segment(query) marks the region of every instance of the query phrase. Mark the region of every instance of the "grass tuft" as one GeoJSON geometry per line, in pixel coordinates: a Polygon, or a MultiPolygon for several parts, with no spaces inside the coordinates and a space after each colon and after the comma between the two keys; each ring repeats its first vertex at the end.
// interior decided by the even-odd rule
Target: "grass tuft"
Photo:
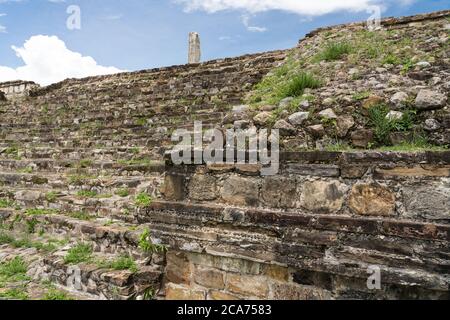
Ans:
{"type": "Polygon", "coordinates": [[[64,258],[64,262],[67,264],[77,264],[85,262],[89,262],[92,258],[92,256],[93,250],[91,245],[87,244],[79,243],[79,244],[69,250],[67,255],[64,258]]]}
{"type": "Polygon", "coordinates": [[[319,60],[326,61],[331,61],[340,60],[343,56],[348,54],[351,53],[352,49],[351,45],[349,43],[345,42],[332,42],[334,43],[329,43],[325,48],[319,55],[319,60]]]}

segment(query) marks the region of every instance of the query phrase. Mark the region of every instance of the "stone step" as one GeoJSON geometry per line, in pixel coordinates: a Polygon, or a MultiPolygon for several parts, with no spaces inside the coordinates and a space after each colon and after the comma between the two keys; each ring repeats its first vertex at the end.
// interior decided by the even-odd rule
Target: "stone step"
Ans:
{"type": "Polygon", "coordinates": [[[63,175],[52,173],[41,173],[34,174],[22,173],[0,172],[0,186],[4,190],[15,188],[24,189],[35,189],[39,190],[46,189],[65,190],[69,191],[88,190],[95,191],[99,194],[106,193],[114,193],[120,189],[127,189],[131,192],[134,190],[156,190],[161,186],[163,179],[162,175],[158,173],[153,175],[117,176],[90,176],[85,174],[63,175]]]}
{"type": "MultiPolygon", "coordinates": [[[[84,122],[78,125],[73,119],[71,123],[49,124],[32,123],[28,122],[24,123],[10,122],[6,125],[0,126],[0,137],[5,137],[9,135],[48,135],[54,133],[66,133],[70,134],[79,131],[88,131],[99,134],[116,133],[143,132],[149,133],[156,132],[159,127],[176,128],[185,126],[196,121],[201,121],[205,124],[212,125],[216,123],[220,123],[225,114],[223,113],[212,112],[211,114],[198,113],[191,113],[183,119],[179,116],[166,119],[157,119],[153,116],[148,119],[151,122],[146,122],[146,117],[138,117],[128,120],[124,123],[115,123],[109,120],[106,125],[101,122],[94,121],[84,122]]],[[[128,116],[122,116],[121,121],[128,116]]]]}
{"type": "Polygon", "coordinates": [[[37,284],[50,281],[58,286],[77,293],[90,295],[94,299],[122,300],[135,299],[145,293],[155,295],[160,289],[160,283],[165,257],[165,248],[151,246],[152,240],[146,226],[128,225],[118,221],[106,224],[107,219],[97,219],[93,221],[84,221],[60,215],[45,215],[29,216],[10,212],[8,217],[6,212],[2,212],[2,222],[0,232],[0,262],[19,256],[21,251],[26,251],[28,270],[27,275],[37,284]],[[89,247],[88,258],[80,261],[66,261],[71,249],[80,245],[89,247]],[[141,241],[147,241],[150,245],[145,251],[140,245],[141,241]],[[113,261],[122,261],[114,266],[113,261]],[[123,261],[125,256],[130,257],[123,261]],[[129,265],[122,266],[125,262],[129,265]]]}
{"type": "Polygon", "coordinates": [[[22,160],[0,159],[0,172],[32,173],[34,174],[47,173],[54,173],[72,175],[78,174],[93,175],[127,175],[130,173],[136,174],[138,172],[141,174],[146,174],[163,173],[165,169],[165,164],[161,161],[155,161],[145,157],[141,159],[120,159],[113,161],[104,160],[100,161],[89,160],[85,158],[77,160],[61,160],[45,159],[21,157],[22,160]]]}
{"type": "Polygon", "coordinates": [[[171,250],[182,250],[187,247],[196,252],[207,252],[214,255],[261,262],[277,263],[321,274],[366,279],[368,267],[375,265],[381,269],[384,283],[409,287],[419,287],[434,291],[441,295],[447,293],[450,281],[447,276],[450,270],[449,249],[446,245],[450,227],[446,225],[435,225],[432,233],[428,232],[429,224],[406,220],[313,214],[306,214],[299,210],[295,212],[286,212],[258,209],[226,207],[211,205],[175,202],[154,201],[151,205],[138,212],[137,221],[150,225],[154,235],[163,243],[171,243],[171,250]],[[409,248],[406,244],[414,240],[415,248],[409,248]]]}
{"type": "MultiPolygon", "coordinates": [[[[26,284],[22,284],[22,292],[33,291],[33,286],[45,284],[52,284],[68,293],[66,298],[72,298],[72,292],[75,298],[94,300],[132,300],[138,298],[142,299],[147,292],[147,298],[154,298],[160,289],[161,268],[156,265],[146,265],[150,262],[134,262],[133,270],[127,269],[121,270],[124,266],[117,266],[118,270],[109,268],[108,265],[120,260],[122,256],[93,252],[90,261],[69,263],[65,260],[71,249],[77,247],[76,243],[59,249],[49,254],[43,254],[36,250],[31,249],[13,248],[4,246],[0,246],[0,254],[4,257],[0,259],[0,263],[7,263],[15,258],[25,262],[27,270],[26,275],[28,280],[26,284]]],[[[13,287],[18,284],[13,282],[5,285],[13,287]]]]}

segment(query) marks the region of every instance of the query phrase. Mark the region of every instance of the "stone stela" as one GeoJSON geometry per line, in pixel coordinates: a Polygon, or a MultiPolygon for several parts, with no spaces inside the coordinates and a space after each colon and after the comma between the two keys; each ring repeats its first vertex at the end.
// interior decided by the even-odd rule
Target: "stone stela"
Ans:
{"type": "Polygon", "coordinates": [[[200,37],[198,33],[194,32],[190,32],[189,35],[189,45],[188,58],[188,62],[189,64],[193,64],[200,63],[201,57],[201,48],[200,37]]]}

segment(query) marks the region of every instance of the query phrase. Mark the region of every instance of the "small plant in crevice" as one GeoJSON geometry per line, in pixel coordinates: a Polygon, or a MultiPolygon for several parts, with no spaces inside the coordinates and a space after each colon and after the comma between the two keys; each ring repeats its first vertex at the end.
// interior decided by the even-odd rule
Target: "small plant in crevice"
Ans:
{"type": "Polygon", "coordinates": [[[138,245],[140,249],[147,253],[163,253],[167,251],[167,249],[164,245],[158,244],[154,244],[151,239],[151,236],[150,231],[147,227],[140,235],[138,245]]]}
{"type": "Polygon", "coordinates": [[[77,192],[77,196],[79,197],[86,198],[93,198],[97,196],[99,194],[95,191],[89,190],[81,190],[77,192]]]}
{"type": "Polygon", "coordinates": [[[25,214],[29,216],[33,216],[48,215],[58,214],[59,212],[58,210],[50,209],[43,209],[36,208],[32,209],[29,209],[25,210],[25,214]]]}
{"type": "Polygon", "coordinates": [[[13,208],[15,207],[15,203],[14,202],[9,200],[10,199],[2,198],[0,200],[0,208],[4,209],[7,208],[13,208]]]}
{"type": "Polygon", "coordinates": [[[32,218],[32,219],[26,221],[27,232],[30,234],[32,234],[36,232],[36,227],[39,223],[39,222],[36,218],[32,218]]]}
{"type": "Polygon", "coordinates": [[[390,134],[393,132],[406,132],[412,130],[414,126],[416,119],[416,110],[408,110],[404,111],[402,117],[399,119],[389,119],[388,114],[390,110],[386,105],[381,104],[373,107],[368,110],[369,116],[369,124],[373,127],[376,140],[382,145],[390,145],[390,134]]]}
{"type": "Polygon", "coordinates": [[[149,206],[152,202],[153,200],[151,196],[146,193],[140,193],[136,196],[135,201],[135,205],[138,207],[145,207],[149,206]]]}
{"type": "Polygon", "coordinates": [[[4,281],[13,282],[26,281],[30,279],[26,275],[26,274],[28,268],[27,264],[22,257],[16,256],[15,258],[9,261],[0,263],[0,280],[4,281]]]}
{"type": "Polygon", "coordinates": [[[286,85],[280,89],[280,95],[282,98],[291,97],[298,97],[302,95],[307,88],[311,89],[315,89],[321,87],[321,81],[316,78],[315,76],[309,73],[301,73],[296,75],[288,81],[286,85]]]}
{"type": "Polygon", "coordinates": [[[150,287],[145,290],[144,289],[143,296],[143,300],[149,301],[147,300],[152,300],[154,299],[156,295],[156,290],[151,287],[150,287]]]}
{"type": "Polygon", "coordinates": [[[97,264],[100,268],[111,269],[120,271],[124,270],[128,270],[134,273],[138,272],[138,267],[135,261],[131,256],[127,255],[123,255],[111,261],[101,260],[103,261],[98,261],[97,264]]]}
{"type": "Polygon", "coordinates": [[[47,291],[42,299],[43,300],[55,301],[59,301],[74,300],[68,294],[62,291],[58,290],[54,288],[52,288],[47,291]]]}
{"type": "Polygon", "coordinates": [[[121,188],[123,189],[119,189],[114,193],[122,198],[127,197],[130,195],[130,191],[127,189],[125,188],[121,188]]]}
{"type": "Polygon", "coordinates": [[[80,243],[73,247],[72,247],[64,258],[64,262],[67,264],[77,264],[85,262],[89,262],[92,258],[93,250],[92,246],[90,244],[80,243]]]}
{"type": "Polygon", "coordinates": [[[51,191],[52,192],[48,192],[45,196],[46,200],[50,203],[54,203],[56,200],[58,196],[59,195],[55,192],[51,191]]]}
{"type": "Polygon", "coordinates": [[[341,59],[344,55],[350,54],[352,50],[352,46],[347,42],[332,42],[334,43],[329,43],[319,55],[317,60],[326,61],[333,61],[341,59]]]}

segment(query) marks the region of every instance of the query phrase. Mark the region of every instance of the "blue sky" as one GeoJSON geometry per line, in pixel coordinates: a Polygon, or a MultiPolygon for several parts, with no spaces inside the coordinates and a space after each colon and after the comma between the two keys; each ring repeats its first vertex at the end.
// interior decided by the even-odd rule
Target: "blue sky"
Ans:
{"type": "MultiPolygon", "coordinates": [[[[92,57],[99,66],[111,66],[123,70],[136,70],[185,63],[187,59],[187,37],[189,31],[199,31],[202,41],[202,60],[241,55],[241,54],[293,47],[308,32],[318,27],[348,22],[366,20],[369,15],[363,8],[375,2],[383,5],[383,16],[402,16],[450,8],[450,0],[339,0],[281,0],[274,8],[273,1],[237,0],[53,0],[0,0],[0,81],[9,71],[12,78],[15,74],[11,70],[27,64],[12,47],[22,48],[27,40],[36,35],[56,36],[60,40],[64,42],[68,50],[92,57]],[[81,30],[68,30],[65,22],[69,16],[66,11],[68,5],[77,5],[81,10],[81,30]]],[[[44,47],[40,58],[44,60],[47,55],[44,47]]],[[[41,47],[47,46],[51,52],[52,45],[42,43],[41,47]]],[[[41,65],[36,69],[46,69],[48,65],[41,65]]]]}

